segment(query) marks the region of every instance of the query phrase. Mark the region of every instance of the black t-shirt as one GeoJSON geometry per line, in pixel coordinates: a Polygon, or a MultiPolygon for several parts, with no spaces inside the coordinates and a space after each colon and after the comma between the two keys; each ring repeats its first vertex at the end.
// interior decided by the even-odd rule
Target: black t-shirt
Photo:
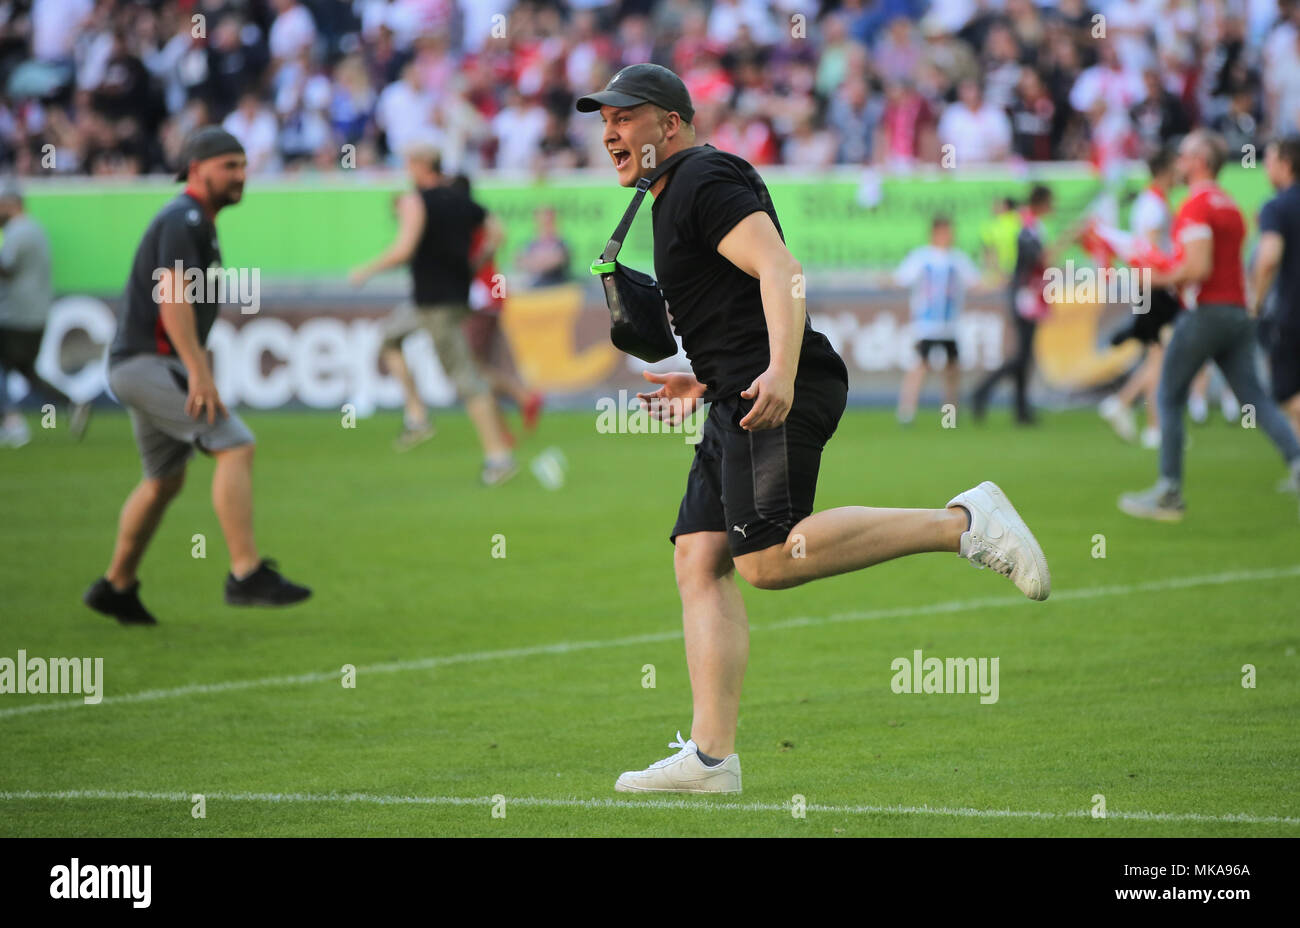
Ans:
{"type": "MultiPolygon", "coordinates": [[[[162,326],[159,301],[154,296],[159,284],[159,271],[165,269],[175,274],[178,263],[182,273],[174,277],[177,296],[185,296],[186,281],[198,270],[207,279],[208,269],[220,267],[221,259],[215,226],[196,199],[187,193],[182,193],[166,205],[150,223],[135,254],[125,289],[124,308],[108,355],[111,364],[139,354],[176,355],[175,349],[162,326]]],[[[199,343],[204,346],[220,308],[220,303],[203,301],[211,289],[205,285],[190,290],[190,295],[198,292],[199,299],[191,300],[199,343]]]]}
{"type": "MultiPolygon", "coordinates": [[[[655,273],[666,297],[673,326],[681,339],[695,375],[707,388],[706,401],[729,397],[746,389],[769,366],[769,341],[759,282],[717,252],[718,244],[739,222],[758,210],[768,213],[782,238],[781,226],[765,185],[748,161],[705,144],[672,170],[667,184],[652,205],[655,273]]],[[[846,367],[825,337],[813,329],[807,316],[796,378],[835,376],[847,383],[846,367]]]]}
{"type": "Polygon", "coordinates": [[[472,275],[469,263],[470,246],[474,232],[484,222],[486,211],[461,193],[449,187],[441,186],[419,191],[424,203],[426,214],[424,230],[410,262],[413,284],[413,301],[420,306],[443,304],[468,304],[472,275]]]}
{"type": "Polygon", "coordinates": [[[1282,237],[1284,244],[1283,253],[1274,288],[1276,299],[1275,318],[1280,327],[1293,330],[1300,330],[1300,184],[1293,184],[1265,204],[1260,213],[1259,226],[1261,232],[1274,232],[1282,237]]]}

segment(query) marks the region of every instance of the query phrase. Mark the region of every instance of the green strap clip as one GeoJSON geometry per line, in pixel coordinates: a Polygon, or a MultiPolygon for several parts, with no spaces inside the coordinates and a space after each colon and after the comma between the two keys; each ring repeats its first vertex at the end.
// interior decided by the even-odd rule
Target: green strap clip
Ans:
{"type": "Polygon", "coordinates": [[[599,256],[592,264],[590,268],[591,275],[599,275],[614,272],[616,265],[615,261],[602,262],[599,256]]]}

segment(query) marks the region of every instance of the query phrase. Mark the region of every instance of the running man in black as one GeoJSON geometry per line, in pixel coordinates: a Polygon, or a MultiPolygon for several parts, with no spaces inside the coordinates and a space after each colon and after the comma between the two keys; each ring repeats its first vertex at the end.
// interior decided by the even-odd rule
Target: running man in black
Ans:
{"type": "Polygon", "coordinates": [[[199,128],[186,141],[179,180],[188,181],[185,191],[163,207],[150,224],[138,248],[127,281],[123,312],[110,350],[108,380],[114,396],[127,408],[143,463],[143,478],[123,506],[110,567],[82,597],[88,606],[125,624],[154,624],[156,620],[139,601],[137,570],[165,511],[183,485],[187,463],[196,448],[215,457],[212,499],[230,554],[230,570],[225,583],[225,601],[231,605],[288,605],[308,598],[310,590],[284,579],[272,562],[259,556],[253,532],[252,501],[253,435],[238,416],[224,408],[204,345],[220,309],[221,289],[213,286],[220,274],[221,259],[214,220],[218,210],[241,201],[247,160],[235,137],[215,126],[199,128]]]}
{"type": "Polygon", "coordinates": [[[693,371],[645,376],[660,389],[640,395],[652,415],[673,420],[711,401],[672,536],[694,706],[691,736],[671,743],[679,752],[643,771],[625,772],[615,784],[619,791],[739,792],[740,763],[734,752],[740,694],[748,655],[747,617],[735,573],[759,589],[783,589],[917,552],[950,552],[1010,577],[1028,597],[1046,599],[1050,583],[1046,561],[1031,533],[999,489],[988,481],[952,499],[944,509],[914,510],[848,507],[812,513],[820,458],[846,407],[847,373],[842,360],[806,317],[802,266],[787,249],[775,209],[760,177],[744,159],[696,142],[690,97],[677,75],[654,64],[623,68],[602,91],[578,99],[579,112],[601,112],[605,143],[622,187],[630,187],[658,166],[669,170],[652,186],[655,274],[666,295],[673,325],[683,343],[693,371]]]}
{"type": "Polygon", "coordinates": [[[399,229],[387,251],[350,272],[350,282],[358,287],[377,274],[406,264],[412,277],[412,298],[387,318],[381,352],[386,365],[402,385],[406,403],[405,426],[397,447],[410,446],[432,435],[432,427],[402,353],[402,340],[421,327],[430,333],[438,360],[464,403],[485,457],[480,479],[488,487],[503,484],[518,472],[492,388],[463,331],[463,324],[470,315],[470,286],[483,260],[494,252],[505,235],[498,221],[454,185],[442,170],[440,153],[432,144],[417,141],[402,151],[413,188],[398,200],[399,229]],[[471,262],[471,245],[477,231],[482,228],[486,242],[483,251],[471,262]]]}

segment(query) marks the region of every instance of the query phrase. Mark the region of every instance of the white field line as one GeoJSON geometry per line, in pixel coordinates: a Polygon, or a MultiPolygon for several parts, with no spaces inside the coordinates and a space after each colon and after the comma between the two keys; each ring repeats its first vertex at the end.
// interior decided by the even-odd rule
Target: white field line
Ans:
{"type": "MultiPolygon", "coordinates": [[[[791,804],[752,802],[716,801],[716,797],[701,797],[690,800],[658,799],[598,799],[517,797],[505,796],[505,806],[604,809],[679,809],[694,812],[763,812],[791,814],[791,804]]],[[[401,796],[354,793],[310,794],[299,793],[205,792],[205,801],[249,802],[279,804],[327,803],[429,806],[493,806],[493,797],[401,796]]],[[[855,815],[912,815],[969,818],[1057,820],[1093,817],[1088,809],[1059,812],[919,806],[826,805],[809,802],[805,807],[808,812],[855,815]]],[[[192,803],[192,793],[168,792],[87,790],[0,792],[0,801],[150,801],[192,803]]],[[[1163,813],[1107,810],[1106,819],[1164,822],[1300,825],[1300,818],[1243,814],[1163,813]]]]}
{"type": "MultiPolygon", "coordinates": [[[[602,640],[574,641],[499,650],[473,652],[360,666],[357,675],[427,670],[445,666],[557,654],[669,641],[683,637],[679,630],[602,640]]],[[[1140,583],[1064,590],[1053,594],[1048,603],[1131,595],[1179,589],[1300,577],[1300,564],[1286,567],[1232,571],[1213,574],[1189,576],[1140,583]]],[[[1023,596],[1013,595],[841,613],[818,617],[796,617],[771,623],[751,626],[751,631],[767,631],[850,622],[867,621],[1027,605],[1023,596]]],[[[138,703],[259,688],[339,681],[340,670],[295,675],[195,684],[103,697],[98,705],[138,703]]],[[[84,706],[84,699],[37,702],[0,710],[0,719],[43,711],[64,710],[84,706]]]]}

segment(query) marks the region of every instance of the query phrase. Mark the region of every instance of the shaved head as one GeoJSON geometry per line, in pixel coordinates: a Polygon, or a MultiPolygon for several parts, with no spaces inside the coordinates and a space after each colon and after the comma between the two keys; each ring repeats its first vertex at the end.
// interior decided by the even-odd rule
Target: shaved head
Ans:
{"type": "Polygon", "coordinates": [[[1198,158],[1203,161],[1211,176],[1217,176],[1226,160],[1228,154],[1226,141],[1218,133],[1205,129],[1196,129],[1185,137],[1180,147],[1180,154],[1198,158]]]}

